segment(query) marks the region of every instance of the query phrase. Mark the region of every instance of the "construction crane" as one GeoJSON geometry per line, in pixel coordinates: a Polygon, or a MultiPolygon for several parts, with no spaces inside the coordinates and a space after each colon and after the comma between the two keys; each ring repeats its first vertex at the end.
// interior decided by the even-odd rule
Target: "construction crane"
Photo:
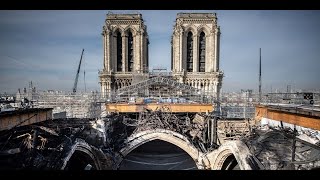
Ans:
{"type": "Polygon", "coordinates": [[[83,48],[82,52],[79,64],[76,76],[73,88],[73,93],[76,93],[77,89],[77,86],[79,74],[82,60],[84,50],[83,48]]]}

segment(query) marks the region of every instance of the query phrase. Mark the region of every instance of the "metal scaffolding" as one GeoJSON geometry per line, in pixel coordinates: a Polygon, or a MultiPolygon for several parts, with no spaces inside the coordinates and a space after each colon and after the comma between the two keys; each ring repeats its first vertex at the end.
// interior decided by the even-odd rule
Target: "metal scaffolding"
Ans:
{"type": "Polygon", "coordinates": [[[179,82],[169,76],[161,75],[163,74],[157,75],[153,74],[153,77],[147,79],[119,89],[111,93],[111,102],[128,102],[133,99],[142,98],[150,98],[157,101],[163,98],[167,98],[168,101],[175,101],[175,103],[184,102],[212,103],[215,98],[213,95],[214,93],[207,92],[179,82]]]}

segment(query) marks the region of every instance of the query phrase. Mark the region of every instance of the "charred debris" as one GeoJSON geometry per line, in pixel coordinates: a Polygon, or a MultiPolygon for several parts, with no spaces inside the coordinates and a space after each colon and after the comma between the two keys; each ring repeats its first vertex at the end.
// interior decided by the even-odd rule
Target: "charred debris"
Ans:
{"type": "MultiPolygon", "coordinates": [[[[220,122],[225,121],[219,117],[210,114],[202,113],[172,113],[168,107],[164,106],[161,108],[154,110],[145,109],[145,111],[138,113],[112,113],[103,116],[99,119],[81,119],[77,118],[63,119],[57,119],[40,122],[29,125],[15,127],[0,132],[0,169],[44,169],[67,170],[77,169],[81,170],[108,169],[116,169],[117,159],[118,153],[127,146],[127,139],[133,134],[147,130],[160,129],[164,129],[179,133],[185,137],[202,153],[209,153],[219,148],[221,136],[220,138],[217,131],[220,122]]],[[[273,170],[286,169],[315,169],[320,167],[320,149],[319,144],[312,144],[297,138],[295,132],[287,129],[271,129],[265,130],[259,126],[245,126],[248,127],[240,137],[238,132],[236,137],[246,144],[253,155],[260,161],[262,169],[269,169],[273,170]]],[[[229,133],[237,130],[228,128],[229,133]]]]}
{"type": "Polygon", "coordinates": [[[126,146],[126,140],[131,134],[146,130],[150,130],[158,128],[165,129],[180,133],[188,138],[196,147],[205,152],[218,147],[216,143],[210,144],[208,139],[207,126],[208,119],[213,118],[209,115],[192,113],[186,114],[173,114],[168,107],[165,106],[154,111],[146,109],[144,112],[126,114],[112,113],[100,119],[84,119],[74,118],[49,120],[29,125],[16,127],[6,130],[0,132],[0,169],[114,169],[116,153],[126,146]],[[94,159],[98,162],[90,162],[94,159]],[[91,158],[85,156],[90,156],[91,153],[91,158]]]}

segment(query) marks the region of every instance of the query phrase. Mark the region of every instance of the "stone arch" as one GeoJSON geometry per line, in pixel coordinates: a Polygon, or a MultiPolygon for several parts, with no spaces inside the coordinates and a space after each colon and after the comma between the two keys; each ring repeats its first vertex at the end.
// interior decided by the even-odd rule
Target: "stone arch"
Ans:
{"type": "Polygon", "coordinates": [[[206,38],[210,33],[210,32],[209,28],[210,29],[207,25],[203,25],[203,24],[197,27],[197,35],[200,36],[200,33],[203,32],[204,32],[206,38]]]}
{"type": "Polygon", "coordinates": [[[236,141],[229,141],[220,146],[217,150],[215,150],[207,155],[206,164],[208,163],[208,164],[212,170],[222,170],[226,160],[233,156],[237,162],[241,170],[248,170],[263,169],[263,167],[257,158],[252,155],[244,142],[238,140],[236,141]]]}
{"type": "MultiPolygon", "coordinates": [[[[111,169],[111,165],[110,163],[110,167],[105,167],[101,164],[105,164],[104,162],[108,161],[107,160],[106,156],[102,152],[91,146],[83,140],[81,139],[76,139],[75,143],[74,143],[70,149],[66,154],[65,158],[63,159],[63,163],[60,169],[63,170],[67,168],[68,168],[70,169],[69,165],[72,164],[72,160],[74,156],[79,156],[83,162],[81,163],[85,163],[83,165],[90,164],[94,169],[98,170],[107,169],[111,169]]],[[[77,164],[77,165],[82,166],[78,164],[77,164]]]]}
{"type": "Polygon", "coordinates": [[[124,34],[124,30],[123,27],[119,26],[116,26],[114,27],[112,32],[115,37],[117,34],[117,32],[120,32],[122,36],[124,34]]]}
{"type": "Polygon", "coordinates": [[[184,33],[186,37],[190,31],[192,32],[193,36],[196,35],[197,35],[197,28],[193,25],[189,25],[184,28],[184,33]]]}
{"type": "Polygon", "coordinates": [[[128,35],[129,31],[131,32],[134,37],[137,33],[137,30],[132,26],[130,25],[128,26],[124,29],[124,34],[127,35],[128,35]]]}
{"type": "Polygon", "coordinates": [[[160,140],[165,141],[174,145],[180,148],[186,152],[194,161],[198,168],[199,169],[203,168],[202,167],[201,161],[203,154],[202,152],[198,151],[196,147],[184,136],[176,132],[168,130],[162,129],[156,129],[152,130],[148,130],[137,133],[130,136],[127,140],[127,144],[124,148],[119,151],[120,155],[118,158],[117,162],[117,166],[118,168],[124,158],[121,157],[124,157],[130,153],[132,151],[138,147],[148,142],[155,140],[160,140]]]}

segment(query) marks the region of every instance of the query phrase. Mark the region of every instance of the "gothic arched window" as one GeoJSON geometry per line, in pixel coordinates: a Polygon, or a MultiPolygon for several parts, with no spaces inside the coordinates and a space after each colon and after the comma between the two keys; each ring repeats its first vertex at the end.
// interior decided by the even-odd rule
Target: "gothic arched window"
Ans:
{"type": "Polygon", "coordinates": [[[187,72],[192,72],[193,70],[193,36],[192,32],[189,32],[187,38],[187,72]]]}
{"type": "Polygon", "coordinates": [[[122,37],[120,32],[118,32],[116,37],[117,41],[117,71],[120,72],[122,71],[122,37]]]}
{"type": "Polygon", "coordinates": [[[205,72],[205,52],[206,54],[205,47],[206,47],[205,34],[206,33],[202,32],[200,33],[199,42],[199,72],[205,72]]]}
{"type": "Polygon", "coordinates": [[[133,54],[133,37],[131,32],[129,30],[128,37],[128,70],[130,73],[133,69],[133,61],[134,63],[133,54]]]}

